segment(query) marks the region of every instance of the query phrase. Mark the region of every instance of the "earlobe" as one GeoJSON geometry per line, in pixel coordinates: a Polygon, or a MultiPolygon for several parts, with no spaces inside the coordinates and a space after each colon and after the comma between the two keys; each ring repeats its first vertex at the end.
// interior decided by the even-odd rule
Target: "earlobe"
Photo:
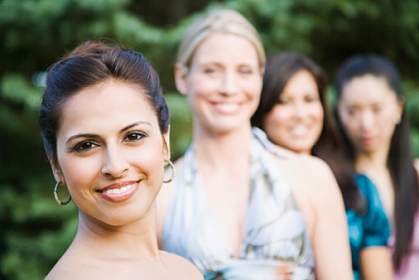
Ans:
{"type": "Polygon", "coordinates": [[[64,182],[64,179],[61,171],[55,159],[49,158],[49,162],[53,173],[54,178],[56,181],[57,182],[64,182]]]}
{"type": "Polygon", "coordinates": [[[164,156],[166,160],[170,160],[171,156],[170,141],[170,126],[169,126],[167,131],[164,135],[163,133],[163,150],[164,156]]]}
{"type": "Polygon", "coordinates": [[[185,81],[187,74],[187,69],[184,65],[176,64],[175,67],[175,82],[177,90],[183,95],[186,95],[187,92],[186,87],[186,81],[185,81]]]}

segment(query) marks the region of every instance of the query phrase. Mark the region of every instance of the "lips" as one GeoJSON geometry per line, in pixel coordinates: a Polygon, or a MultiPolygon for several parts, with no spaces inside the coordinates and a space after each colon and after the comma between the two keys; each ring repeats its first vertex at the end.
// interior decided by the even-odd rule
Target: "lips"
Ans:
{"type": "Polygon", "coordinates": [[[96,191],[103,197],[103,198],[109,201],[114,202],[119,202],[127,200],[132,196],[133,196],[139,187],[139,182],[141,181],[126,181],[128,182],[124,182],[110,185],[102,189],[96,191]]]}
{"type": "Polygon", "coordinates": [[[298,125],[300,126],[296,126],[292,127],[290,131],[291,133],[294,137],[303,137],[309,134],[311,130],[311,129],[306,126],[298,125]]]}
{"type": "Polygon", "coordinates": [[[361,142],[365,145],[368,145],[372,143],[374,141],[374,137],[370,136],[363,136],[360,138],[361,142]]]}
{"type": "Polygon", "coordinates": [[[230,114],[234,114],[240,110],[241,103],[233,102],[211,102],[212,107],[219,113],[228,115],[230,114]]]}

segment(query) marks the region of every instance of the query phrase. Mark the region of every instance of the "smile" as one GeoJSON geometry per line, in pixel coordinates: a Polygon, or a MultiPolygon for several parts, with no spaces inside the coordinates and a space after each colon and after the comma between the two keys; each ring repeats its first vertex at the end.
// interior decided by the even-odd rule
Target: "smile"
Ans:
{"type": "Polygon", "coordinates": [[[290,132],[296,137],[302,137],[307,135],[311,130],[309,127],[305,126],[298,125],[300,126],[295,126],[291,128],[290,132]]]}
{"type": "Polygon", "coordinates": [[[121,202],[129,199],[136,191],[139,187],[139,182],[141,181],[136,181],[132,182],[133,181],[119,184],[114,184],[103,189],[98,191],[104,199],[105,199],[112,202],[121,202]]]}
{"type": "Polygon", "coordinates": [[[222,114],[233,114],[240,110],[240,104],[238,103],[224,103],[220,102],[218,103],[213,103],[213,107],[214,107],[216,111],[222,114]]]}

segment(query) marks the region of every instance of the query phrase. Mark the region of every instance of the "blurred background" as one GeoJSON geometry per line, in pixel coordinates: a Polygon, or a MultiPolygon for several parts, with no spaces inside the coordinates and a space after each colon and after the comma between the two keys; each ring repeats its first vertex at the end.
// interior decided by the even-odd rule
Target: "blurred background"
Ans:
{"type": "Polygon", "coordinates": [[[48,66],[81,42],[90,39],[104,39],[143,52],[154,65],[161,77],[172,115],[172,149],[174,159],[181,155],[189,143],[191,130],[191,116],[185,99],[176,92],[173,79],[173,64],[179,39],[183,31],[195,16],[207,9],[219,6],[234,8],[242,13],[256,26],[262,37],[268,54],[283,50],[296,50],[308,55],[324,67],[329,76],[329,80],[333,81],[335,70],[344,59],[355,53],[378,53],[391,59],[401,70],[409,115],[413,126],[412,137],[415,155],[419,156],[419,0],[383,0],[379,1],[353,0],[230,0],[224,1],[180,0],[0,0],[0,279],[42,279],[68,246],[77,226],[77,210],[71,203],[65,207],[58,206],[52,196],[54,181],[44,154],[37,122],[39,105],[48,66]]]}

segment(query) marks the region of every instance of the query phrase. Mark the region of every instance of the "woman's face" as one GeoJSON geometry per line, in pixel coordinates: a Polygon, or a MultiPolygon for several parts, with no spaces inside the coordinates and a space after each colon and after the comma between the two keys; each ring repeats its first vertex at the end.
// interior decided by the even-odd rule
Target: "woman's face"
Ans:
{"type": "Polygon", "coordinates": [[[164,165],[164,159],[168,158],[165,139],[160,132],[157,116],[147,99],[144,89],[129,83],[110,79],[101,83],[81,90],[64,103],[61,113],[61,119],[57,137],[57,164],[54,169],[55,178],[64,182],[68,189],[74,202],[85,216],[108,225],[117,226],[125,225],[143,218],[153,204],[162,182],[164,165]]]}
{"type": "Polygon", "coordinates": [[[211,35],[202,42],[196,50],[192,59],[190,68],[186,70],[178,67],[176,74],[176,81],[179,91],[187,95],[193,111],[195,120],[202,129],[217,133],[223,133],[231,131],[244,125],[250,125],[250,118],[256,109],[258,105],[262,83],[262,75],[256,50],[250,41],[242,37],[230,34],[216,33],[211,35]]]}
{"type": "Polygon", "coordinates": [[[395,128],[401,118],[403,105],[398,99],[395,92],[389,86],[384,78],[371,75],[364,75],[353,79],[346,83],[343,87],[340,99],[338,102],[338,113],[344,128],[356,152],[369,154],[381,150],[388,151],[395,128]]]}
{"type": "Polygon", "coordinates": [[[292,76],[286,84],[282,93],[280,94],[278,102],[267,115],[263,124],[265,130],[270,139],[276,144],[296,152],[310,154],[313,147],[319,138],[323,127],[324,111],[320,99],[318,88],[315,80],[311,73],[305,70],[300,70],[292,76]]]}

